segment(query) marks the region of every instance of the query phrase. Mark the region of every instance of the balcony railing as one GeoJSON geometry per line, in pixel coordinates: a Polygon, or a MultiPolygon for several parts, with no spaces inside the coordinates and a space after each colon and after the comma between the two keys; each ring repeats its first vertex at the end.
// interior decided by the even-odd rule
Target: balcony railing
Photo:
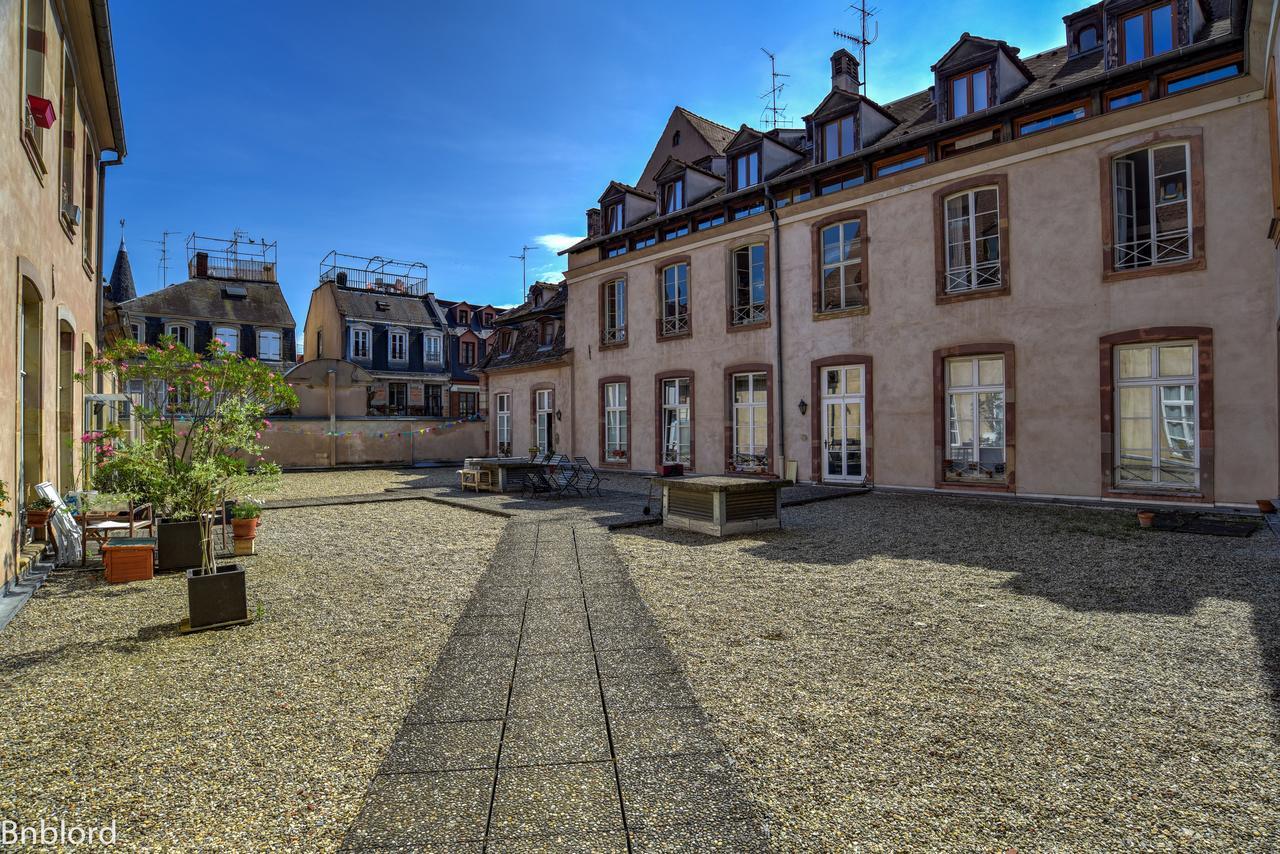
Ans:
{"type": "Polygon", "coordinates": [[[1119,243],[1115,247],[1115,261],[1116,269],[1131,269],[1172,262],[1191,260],[1190,229],[1181,229],[1158,235],[1154,240],[1148,239],[1119,243]]]}
{"type": "Polygon", "coordinates": [[[947,271],[946,288],[946,293],[958,293],[987,288],[1001,287],[1001,266],[999,260],[980,263],[969,267],[947,271]]]}
{"type": "Polygon", "coordinates": [[[613,327],[611,328],[605,328],[602,333],[602,343],[608,345],[625,343],[627,336],[626,327],[613,327]]]}
{"type": "Polygon", "coordinates": [[[662,318],[661,324],[662,336],[672,336],[682,334],[688,331],[690,327],[689,315],[687,311],[685,312],[662,318]]]}
{"type": "Polygon", "coordinates": [[[369,258],[343,254],[332,250],[321,263],[319,282],[333,282],[342,287],[396,294],[420,296],[427,293],[428,269],[425,263],[392,260],[376,256],[369,258]]]}
{"type": "Polygon", "coordinates": [[[732,306],[731,323],[736,326],[753,324],[763,322],[766,318],[765,303],[753,303],[748,305],[732,306]]]}

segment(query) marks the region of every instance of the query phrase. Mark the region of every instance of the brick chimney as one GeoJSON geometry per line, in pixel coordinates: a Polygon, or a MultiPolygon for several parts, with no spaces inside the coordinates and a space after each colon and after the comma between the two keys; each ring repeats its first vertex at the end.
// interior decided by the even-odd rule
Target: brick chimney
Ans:
{"type": "Polygon", "coordinates": [[[587,225],[587,239],[601,236],[602,230],[602,217],[600,208],[591,208],[586,211],[587,225]]]}
{"type": "Polygon", "coordinates": [[[832,90],[853,94],[859,94],[859,64],[857,59],[847,50],[840,48],[831,55],[831,68],[832,90]]]}
{"type": "Polygon", "coordinates": [[[195,269],[194,278],[207,278],[209,271],[209,258],[207,252],[200,251],[195,253],[194,260],[195,269]]]}

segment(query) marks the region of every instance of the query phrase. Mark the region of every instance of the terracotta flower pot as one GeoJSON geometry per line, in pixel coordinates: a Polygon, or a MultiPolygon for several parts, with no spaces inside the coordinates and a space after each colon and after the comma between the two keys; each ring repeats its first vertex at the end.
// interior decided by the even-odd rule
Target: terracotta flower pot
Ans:
{"type": "Polygon", "coordinates": [[[1155,514],[1153,511],[1139,511],[1137,514],[1140,526],[1144,528],[1150,528],[1154,524],[1155,514]]]}
{"type": "Polygon", "coordinates": [[[236,518],[232,520],[233,534],[236,539],[241,539],[250,540],[256,538],[256,530],[261,518],[236,518]]]}
{"type": "Polygon", "coordinates": [[[43,509],[39,510],[26,510],[27,527],[38,527],[43,528],[47,523],[53,511],[50,509],[43,509]]]}
{"type": "Polygon", "coordinates": [[[1276,507],[1272,501],[1264,499],[1258,499],[1256,501],[1259,511],[1263,513],[1271,513],[1276,512],[1276,507]]]}

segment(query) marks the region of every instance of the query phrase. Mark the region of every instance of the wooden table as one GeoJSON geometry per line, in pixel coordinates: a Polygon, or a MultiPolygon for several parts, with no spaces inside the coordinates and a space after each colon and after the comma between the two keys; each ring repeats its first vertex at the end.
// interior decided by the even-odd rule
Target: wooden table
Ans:
{"type": "Polygon", "coordinates": [[[488,471],[490,475],[490,481],[489,490],[498,492],[506,492],[512,484],[512,476],[535,470],[543,470],[547,467],[545,463],[535,463],[526,458],[488,457],[484,458],[467,458],[464,464],[465,468],[488,471]]]}
{"type": "Polygon", "coordinates": [[[704,475],[689,475],[678,477],[655,477],[650,480],[662,490],[663,525],[718,536],[780,528],[781,489],[793,484],[788,480],[704,475]]]}

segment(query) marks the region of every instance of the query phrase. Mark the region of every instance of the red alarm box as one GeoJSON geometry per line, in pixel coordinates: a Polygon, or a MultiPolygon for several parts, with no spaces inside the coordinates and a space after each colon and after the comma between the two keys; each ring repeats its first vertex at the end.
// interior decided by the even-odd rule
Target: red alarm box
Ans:
{"type": "Polygon", "coordinates": [[[39,127],[47,129],[52,127],[57,118],[51,100],[34,95],[28,95],[28,105],[33,117],[35,124],[39,127]]]}
{"type": "Polygon", "coordinates": [[[662,477],[681,477],[684,473],[682,464],[663,464],[658,467],[658,474],[662,477]]]}

